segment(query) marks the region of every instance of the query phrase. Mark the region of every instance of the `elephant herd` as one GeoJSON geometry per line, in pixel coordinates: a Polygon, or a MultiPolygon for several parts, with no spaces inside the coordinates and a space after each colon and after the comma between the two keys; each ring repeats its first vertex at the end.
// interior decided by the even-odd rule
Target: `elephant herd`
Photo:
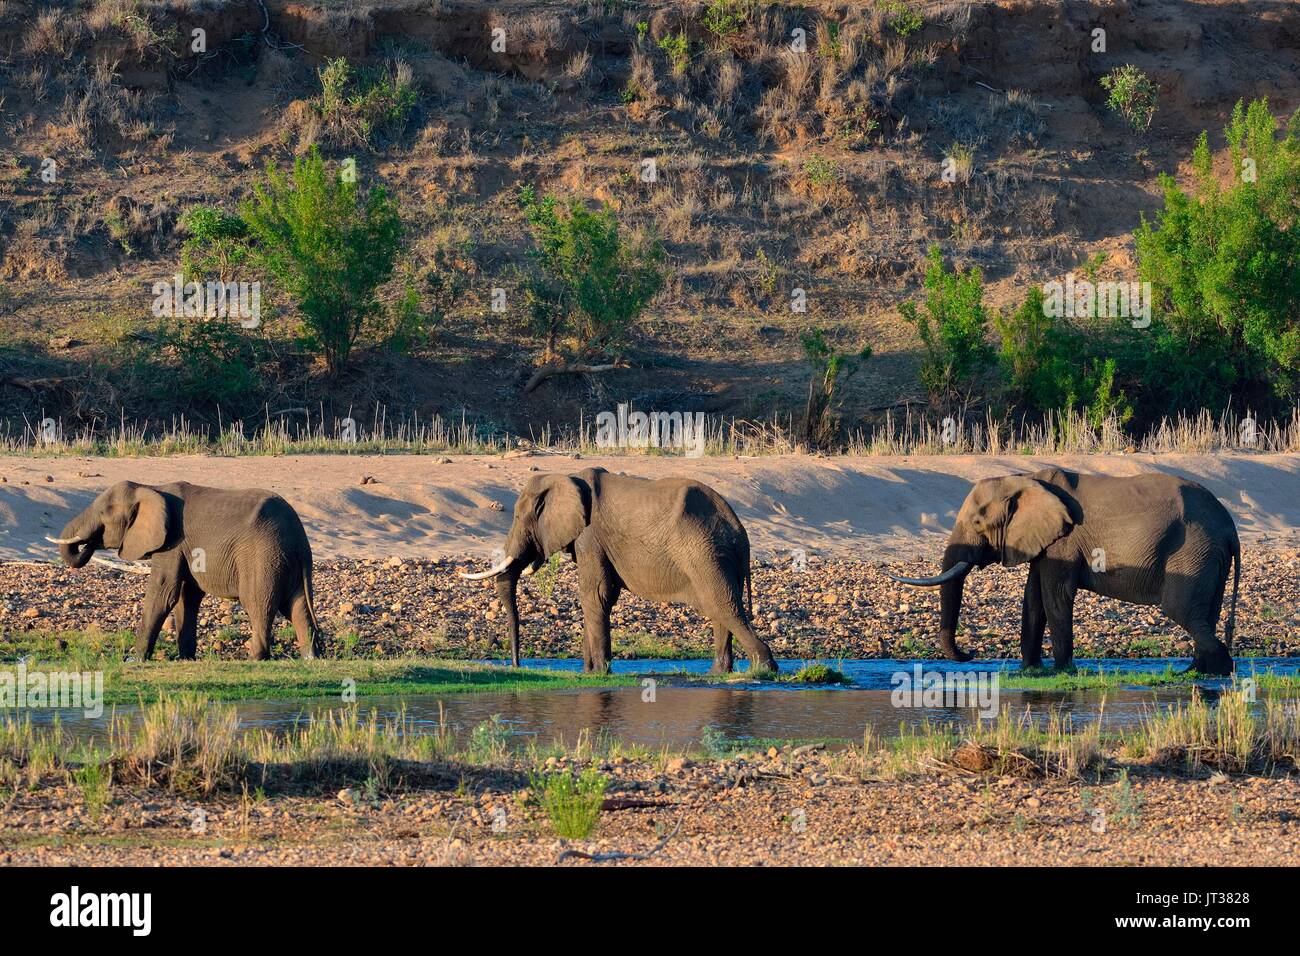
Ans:
{"type": "MultiPolygon", "coordinates": [[[[965,579],[973,571],[997,562],[1006,568],[1028,564],[1021,625],[1022,665],[1039,666],[1045,630],[1050,632],[1055,667],[1069,667],[1073,654],[1073,612],[1076,593],[1085,590],[1135,604],[1156,606],[1190,635],[1194,648],[1192,669],[1205,674],[1228,675],[1240,572],[1240,544],[1231,514],[1208,490],[1193,482],[1160,473],[1113,478],[1054,469],[976,481],[958,513],[936,577],[894,579],[940,590],[939,644],[951,661],[971,659],[955,642],[965,579]],[[1230,569],[1234,580],[1222,642],[1216,635],[1230,569]]],[[[501,558],[490,569],[461,577],[494,580],[516,666],[519,662],[518,580],[561,551],[577,564],[585,671],[606,672],[611,663],[610,612],[624,589],[651,601],[686,603],[713,625],[715,674],[732,670],[732,639],[736,638],[755,669],[777,670],[772,651],[751,627],[752,594],[749,537],[734,511],[719,494],[699,481],[679,478],[648,480],[590,468],[573,475],[547,474],[530,478],[518,498],[501,558]]],[[[298,516],[285,500],[267,491],[212,489],[181,482],[154,487],[123,481],[104,491],[54,539],[66,564],[82,568],[99,548],[115,549],[124,560],[148,560],[151,567],[134,655],[148,659],[166,616],[173,614],[181,659],[196,656],[198,606],[207,593],[241,601],[251,620],[250,657],[268,659],[276,613],[292,621],[303,657],[319,653],[310,546],[298,516]]]]}

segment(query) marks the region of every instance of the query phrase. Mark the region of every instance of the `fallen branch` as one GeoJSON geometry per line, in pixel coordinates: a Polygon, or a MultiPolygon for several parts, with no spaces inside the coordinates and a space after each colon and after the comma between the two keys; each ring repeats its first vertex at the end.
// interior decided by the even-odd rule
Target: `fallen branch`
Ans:
{"type": "Polygon", "coordinates": [[[564,850],[557,859],[557,863],[562,862],[569,857],[596,862],[605,862],[621,860],[644,861],[661,851],[679,832],[685,816],[684,808],[674,829],[649,850],[642,853],[628,853],[619,851],[593,854],[574,849],[564,850]]]}
{"type": "Polygon", "coordinates": [[[669,801],[649,800],[643,798],[621,797],[604,798],[601,807],[601,811],[615,811],[629,809],[660,807],[672,805],[669,801]]]}
{"type": "Polygon", "coordinates": [[[149,574],[153,571],[149,565],[140,563],[130,563],[122,561],[117,561],[97,555],[91,557],[92,562],[123,572],[139,574],[149,574]]]}
{"type": "Polygon", "coordinates": [[[550,361],[537,368],[524,387],[524,394],[530,393],[547,380],[560,375],[579,374],[593,374],[628,367],[628,363],[624,361],[598,365],[580,364],[569,364],[559,361],[550,361]]]}

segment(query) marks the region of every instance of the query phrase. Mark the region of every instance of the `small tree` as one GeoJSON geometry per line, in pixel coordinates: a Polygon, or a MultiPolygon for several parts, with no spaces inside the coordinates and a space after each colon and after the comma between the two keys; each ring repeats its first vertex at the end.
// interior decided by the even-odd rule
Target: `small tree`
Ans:
{"type": "Polygon", "coordinates": [[[381,314],[375,291],[391,277],[396,258],[402,247],[402,226],[395,202],[381,185],[363,192],[356,182],[328,172],[316,148],[295,161],[292,180],[268,165],[266,182],[255,187],[253,198],[241,208],[257,261],[296,302],[308,331],[308,344],[324,355],[330,375],[337,375],[345,367],[353,347],[368,320],[381,314]]]}
{"type": "Polygon", "coordinates": [[[872,352],[870,346],[865,346],[857,353],[836,353],[826,341],[822,330],[816,329],[801,336],[801,343],[812,370],[805,413],[805,439],[811,448],[826,448],[833,440],[838,430],[838,419],[835,413],[839,387],[859,371],[863,362],[870,358],[872,352]]]}
{"type": "Polygon", "coordinates": [[[955,400],[966,403],[994,360],[994,350],[987,340],[987,317],[982,301],[982,272],[977,266],[966,270],[945,271],[941,250],[936,244],[930,248],[924,286],[926,293],[923,314],[912,301],[900,305],[900,313],[917,329],[924,351],[920,373],[921,381],[933,401],[940,404],[955,400]]]}
{"type": "Polygon", "coordinates": [[[1144,220],[1134,236],[1141,278],[1151,283],[1153,307],[1158,319],[1142,347],[1148,369],[1142,377],[1160,396],[1168,413],[1183,407],[1223,406],[1233,397],[1246,404],[1271,398],[1258,392],[1260,382],[1270,384],[1274,398],[1289,401],[1300,382],[1300,190],[1300,113],[1293,117],[1283,137],[1279,138],[1266,100],[1258,100],[1246,107],[1238,101],[1226,131],[1232,177],[1225,186],[1216,177],[1207,136],[1203,132],[1192,156],[1193,190],[1186,194],[1171,176],[1163,176],[1164,206],[1153,223],[1144,220]]]}
{"type": "Polygon", "coordinates": [[[656,240],[637,246],[627,243],[621,235],[615,214],[608,207],[592,212],[575,198],[563,210],[555,196],[538,199],[530,186],[520,191],[520,202],[537,244],[536,258],[552,282],[534,287],[543,315],[536,317],[553,345],[557,331],[554,309],[563,309],[571,319],[580,352],[605,354],[620,345],[629,327],[663,285],[664,277],[660,267],[664,252],[656,240]]]}
{"type": "Polygon", "coordinates": [[[1144,132],[1148,130],[1158,106],[1158,87],[1148,76],[1134,65],[1130,64],[1115,69],[1101,79],[1101,84],[1108,92],[1108,108],[1120,113],[1135,131],[1144,132]]]}

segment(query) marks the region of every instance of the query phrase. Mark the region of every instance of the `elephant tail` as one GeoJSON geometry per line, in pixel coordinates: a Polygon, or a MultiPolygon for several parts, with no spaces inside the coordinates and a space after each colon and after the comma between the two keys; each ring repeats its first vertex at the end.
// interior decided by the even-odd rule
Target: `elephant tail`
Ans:
{"type": "Polygon", "coordinates": [[[313,584],[311,563],[309,561],[303,564],[303,583],[304,595],[313,632],[320,633],[320,628],[314,606],[313,584]]]}
{"type": "Polygon", "coordinates": [[[1235,618],[1240,577],[1241,555],[1240,543],[1236,540],[1232,556],[1234,568],[1233,587],[1229,610],[1225,623],[1224,632],[1225,643],[1230,653],[1233,645],[1235,626],[1235,618]]]}
{"type": "Polygon", "coordinates": [[[747,566],[745,572],[746,598],[746,612],[747,618],[746,622],[752,627],[753,620],[752,605],[752,575],[751,568],[747,566]]]}

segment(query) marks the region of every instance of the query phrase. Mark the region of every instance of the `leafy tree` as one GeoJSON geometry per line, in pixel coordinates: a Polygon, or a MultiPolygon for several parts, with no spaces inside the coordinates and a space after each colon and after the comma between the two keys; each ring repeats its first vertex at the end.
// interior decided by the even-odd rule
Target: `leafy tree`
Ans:
{"type": "Polygon", "coordinates": [[[841,384],[856,374],[873,352],[868,345],[855,353],[837,353],[826,341],[822,330],[816,329],[801,336],[801,343],[812,370],[805,413],[805,437],[810,447],[819,448],[829,446],[838,429],[838,420],[834,411],[837,404],[837,393],[841,384]]]}
{"type": "Polygon", "coordinates": [[[1170,175],[1161,177],[1165,204],[1153,223],[1144,219],[1135,236],[1141,278],[1151,283],[1156,321],[1152,342],[1143,344],[1146,360],[1144,377],[1167,412],[1183,407],[1223,406],[1234,397],[1245,402],[1292,399],[1300,379],[1300,113],[1293,117],[1283,137],[1277,137],[1267,100],[1256,100],[1248,108],[1238,101],[1226,131],[1233,179],[1223,186],[1214,174],[1208,136],[1203,132],[1193,154],[1193,188],[1185,193],[1170,175]]]}
{"type": "Polygon", "coordinates": [[[553,195],[538,199],[530,186],[520,190],[520,202],[538,247],[535,254],[551,284],[533,287],[547,326],[550,345],[554,345],[557,308],[568,314],[582,352],[605,353],[619,346],[629,327],[663,285],[662,249],[656,240],[636,247],[623,239],[614,212],[606,207],[592,212],[576,199],[563,208],[553,195]]]}
{"type": "Polygon", "coordinates": [[[331,376],[342,371],[367,321],[382,315],[375,291],[392,276],[395,259],[402,248],[402,226],[395,202],[381,185],[363,191],[355,180],[328,172],[315,148],[295,161],[291,179],[268,164],[266,182],[255,187],[253,198],[241,208],[256,260],[296,302],[308,331],[308,345],[322,352],[331,376]]]}
{"type": "Polygon", "coordinates": [[[968,401],[995,359],[994,349],[988,342],[987,316],[982,301],[983,278],[979,267],[949,272],[945,269],[940,248],[936,245],[930,248],[924,284],[926,296],[922,313],[914,302],[905,302],[900,307],[901,314],[916,327],[922,342],[923,354],[920,375],[922,383],[935,403],[968,401]]]}

